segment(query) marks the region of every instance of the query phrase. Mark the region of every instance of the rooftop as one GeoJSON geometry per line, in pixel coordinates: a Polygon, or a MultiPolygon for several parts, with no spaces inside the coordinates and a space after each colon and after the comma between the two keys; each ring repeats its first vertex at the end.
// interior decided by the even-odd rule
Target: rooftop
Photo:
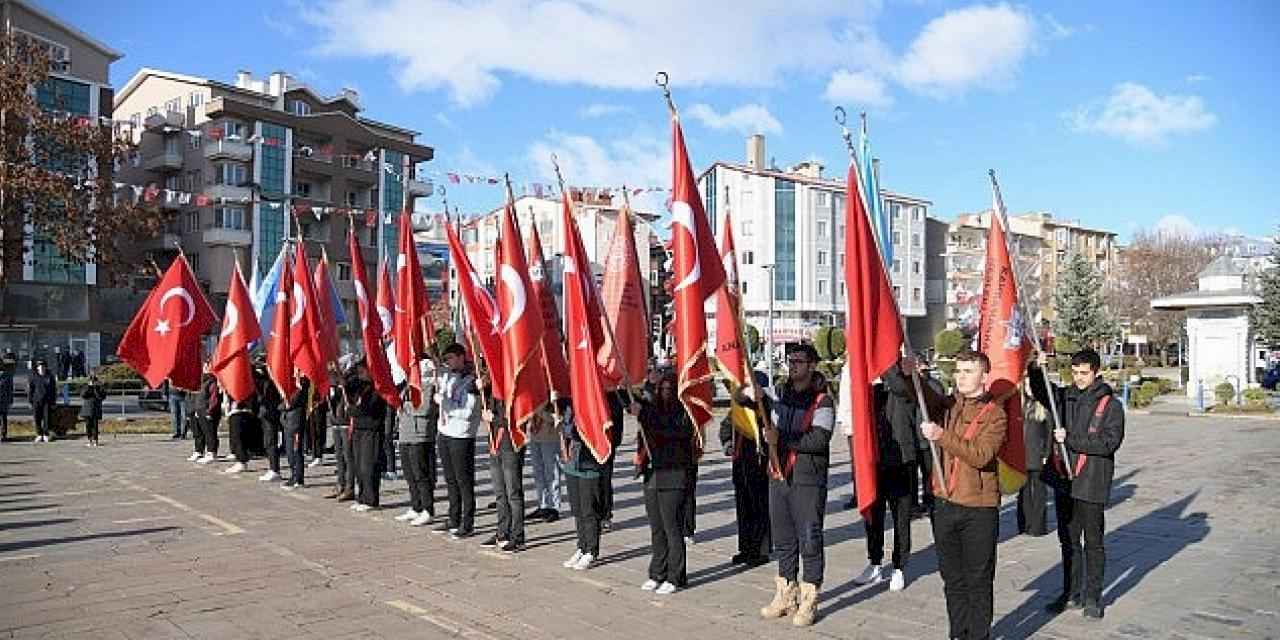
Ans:
{"type": "MultiPolygon", "coordinates": [[[[835,192],[843,193],[846,187],[845,181],[828,178],[811,176],[799,173],[773,169],[762,169],[739,163],[721,160],[714,162],[697,177],[699,181],[718,166],[748,174],[785,180],[835,192]]],[[[881,193],[884,197],[912,204],[931,206],[932,202],[926,199],[921,198],[888,190],[882,188],[881,193]]]]}
{"type": "Polygon", "coordinates": [[[72,34],[89,46],[110,58],[112,62],[123,58],[124,54],[110,47],[73,26],[69,23],[60,19],[31,2],[24,0],[10,0],[8,1],[72,34]]]}

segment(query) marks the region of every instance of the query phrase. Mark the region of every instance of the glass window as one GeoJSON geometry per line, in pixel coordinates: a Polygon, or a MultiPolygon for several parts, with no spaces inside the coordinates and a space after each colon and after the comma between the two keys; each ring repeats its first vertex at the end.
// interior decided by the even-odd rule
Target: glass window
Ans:
{"type": "MultiPolygon", "coordinates": [[[[403,182],[404,162],[404,156],[401,152],[389,151],[384,151],[386,167],[378,172],[382,177],[383,186],[381,203],[373,202],[370,206],[381,206],[383,212],[390,214],[397,214],[405,207],[403,182]]],[[[397,246],[398,238],[398,224],[383,224],[383,246],[389,248],[397,246]]]]}
{"type": "Polygon", "coordinates": [[[895,245],[900,245],[902,242],[901,237],[901,233],[895,230],[892,234],[892,243],[895,245]]]}
{"type": "Polygon", "coordinates": [[[129,119],[130,125],[136,130],[140,128],[142,123],[142,114],[139,112],[131,115],[129,119]]]}
{"type": "Polygon", "coordinates": [[[817,223],[817,236],[821,238],[827,237],[828,225],[827,221],[823,220],[819,220],[817,223]]]}
{"type": "Polygon", "coordinates": [[[747,265],[754,265],[754,252],[750,250],[743,252],[742,264],[747,265]]]}
{"type": "Polygon", "coordinates": [[[176,136],[169,136],[165,138],[165,153],[170,155],[177,154],[181,154],[181,140],[176,136]]]}
{"type": "Polygon", "coordinates": [[[748,281],[739,281],[740,289],[740,293],[745,296],[748,290],[748,281]]]}
{"type": "Polygon", "coordinates": [[[901,287],[897,285],[893,286],[894,297],[898,299],[901,299],[901,287]]]}
{"type": "Polygon", "coordinates": [[[921,238],[919,233],[912,233],[912,247],[921,247],[921,238]]]}
{"type": "Polygon", "coordinates": [[[225,119],[222,123],[223,135],[226,139],[238,141],[245,139],[246,135],[246,124],[239,122],[225,119]]]}
{"type": "Polygon", "coordinates": [[[73,114],[86,115],[90,114],[90,88],[87,84],[51,77],[37,85],[37,102],[41,109],[48,111],[68,112],[73,114]]]}
{"type": "Polygon", "coordinates": [[[312,183],[300,181],[295,184],[295,195],[306,198],[310,198],[312,191],[312,183]]]}
{"type": "Polygon", "coordinates": [[[838,266],[842,269],[845,265],[845,253],[838,253],[838,266]]]}
{"type": "Polygon", "coordinates": [[[897,219],[901,219],[901,206],[896,203],[892,203],[890,206],[892,218],[897,219]]]}
{"type": "Polygon", "coordinates": [[[901,273],[901,261],[897,259],[893,259],[892,270],[896,273],[901,273]]]}
{"type": "Polygon", "coordinates": [[[202,93],[197,91],[198,92],[191,92],[188,97],[188,102],[191,107],[195,107],[201,105],[204,101],[204,97],[202,93]]]}
{"type": "Polygon", "coordinates": [[[182,176],[176,175],[172,175],[165,178],[165,188],[172,191],[178,191],[182,190],[183,184],[182,176]]]}
{"type": "Polygon", "coordinates": [[[912,261],[912,271],[915,275],[920,273],[920,261],[912,261]]]}
{"type": "Polygon", "coordinates": [[[33,235],[32,257],[33,267],[33,282],[82,284],[86,282],[85,268],[83,264],[69,258],[59,251],[48,234],[37,230],[33,235]]]}
{"type": "Polygon", "coordinates": [[[270,145],[261,145],[259,160],[261,165],[260,174],[261,187],[264,193],[273,196],[280,196],[286,192],[285,175],[285,159],[286,149],[283,144],[287,135],[287,128],[275,124],[263,122],[261,126],[261,134],[264,139],[280,140],[280,144],[270,145]]]}
{"type": "Polygon", "coordinates": [[[187,253],[186,256],[193,272],[198,276],[200,271],[200,254],[192,252],[193,253],[187,253]]]}
{"type": "Polygon", "coordinates": [[[179,97],[166,101],[164,105],[166,112],[180,112],[182,109],[182,99],[179,97]]]}
{"type": "Polygon", "coordinates": [[[296,115],[309,115],[311,112],[311,106],[307,103],[301,100],[290,100],[288,111],[296,115]]]}
{"type": "Polygon", "coordinates": [[[194,233],[200,230],[199,212],[193,212],[188,212],[184,217],[184,231],[187,233],[194,233]]]}
{"type": "Polygon", "coordinates": [[[215,184],[234,186],[243,186],[247,181],[247,170],[244,165],[236,163],[222,163],[215,166],[215,184]]]}
{"type": "Polygon", "coordinates": [[[817,266],[825,266],[827,263],[827,251],[823,250],[819,250],[817,253],[817,266]]]}
{"type": "Polygon", "coordinates": [[[796,299],[796,200],[795,184],[789,180],[775,179],[774,250],[775,261],[774,286],[776,299],[780,300],[791,301],[796,299]]]}
{"type": "Polygon", "coordinates": [[[823,296],[827,294],[827,289],[828,281],[825,279],[817,279],[817,293],[819,296],[823,296]]]}
{"type": "Polygon", "coordinates": [[[219,207],[214,209],[215,215],[215,226],[219,228],[238,230],[245,230],[245,209],[238,207],[219,207]]]}
{"type": "Polygon", "coordinates": [[[338,281],[352,281],[352,267],[350,262],[336,262],[336,272],[338,281]]]}
{"type": "Polygon", "coordinates": [[[742,235],[745,237],[749,237],[754,235],[754,220],[750,216],[741,221],[742,235]]]}
{"type": "Polygon", "coordinates": [[[924,207],[920,206],[916,206],[913,210],[913,220],[918,221],[923,220],[924,211],[924,207]]]}
{"type": "Polygon", "coordinates": [[[912,289],[912,302],[921,302],[921,290],[918,286],[912,289]]]}

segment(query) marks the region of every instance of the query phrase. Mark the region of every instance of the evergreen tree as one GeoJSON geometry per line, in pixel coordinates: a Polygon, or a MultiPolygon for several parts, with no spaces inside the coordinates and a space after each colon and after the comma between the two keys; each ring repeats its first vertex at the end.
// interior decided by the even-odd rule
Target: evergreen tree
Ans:
{"type": "Polygon", "coordinates": [[[1280,231],[1272,244],[1271,265],[1259,275],[1258,292],[1263,301],[1252,310],[1250,316],[1255,334],[1267,346],[1273,348],[1280,347],[1280,231]]]}
{"type": "Polygon", "coordinates": [[[1103,300],[1103,288],[1100,274],[1083,254],[1073,253],[1059,274],[1057,289],[1054,293],[1054,307],[1056,314],[1054,329],[1056,335],[1067,339],[1075,345],[1098,347],[1106,340],[1115,336],[1118,332],[1116,323],[1109,315],[1103,300]]]}

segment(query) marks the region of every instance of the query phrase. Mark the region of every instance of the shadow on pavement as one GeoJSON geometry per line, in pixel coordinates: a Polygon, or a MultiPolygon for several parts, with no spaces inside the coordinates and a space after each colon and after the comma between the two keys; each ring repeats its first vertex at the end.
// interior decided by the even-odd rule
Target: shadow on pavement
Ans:
{"type": "MultiPolygon", "coordinates": [[[[47,546],[89,541],[103,539],[120,538],[172,531],[179,531],[181,527],[167,526],[116,532],[108,532],[74,536],[41,539],[8,543],[0,543],[0,553],[23,550],[30,550],[47,546]]],[[[52,524],[60,522],[71,522],[70,518],[43,522],[38,524],[52,524]]]]}

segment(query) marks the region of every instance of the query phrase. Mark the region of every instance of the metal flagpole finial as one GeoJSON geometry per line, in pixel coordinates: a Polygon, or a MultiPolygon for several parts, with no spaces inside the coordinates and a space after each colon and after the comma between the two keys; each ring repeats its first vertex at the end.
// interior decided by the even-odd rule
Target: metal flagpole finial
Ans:
{"type": "Polygon", "coordinates": [[[655,84],[662,89],[667,104],[672,115],[675,116],[677,112],[669,87],[670,80],[668,72],[660,71],[655,74],[655,84]]]}
{"type": "Polygon", "coordinates": [[[847,121],[847,112],[843,107],[837,106],[834,110],[834,116],[836,123],[841,127],[841,134],[849,153],[851,159],[856,163],[856,154],[852,140],[852,136],[850,131],[846,125],[847,121]]]}
{"type": "Polygon", "coordinates": [[[551,160],[561,192],[562,196],[566,195],[565,183],[558,160],[558,157],[556,153],[551,153],[551,160]]]}

